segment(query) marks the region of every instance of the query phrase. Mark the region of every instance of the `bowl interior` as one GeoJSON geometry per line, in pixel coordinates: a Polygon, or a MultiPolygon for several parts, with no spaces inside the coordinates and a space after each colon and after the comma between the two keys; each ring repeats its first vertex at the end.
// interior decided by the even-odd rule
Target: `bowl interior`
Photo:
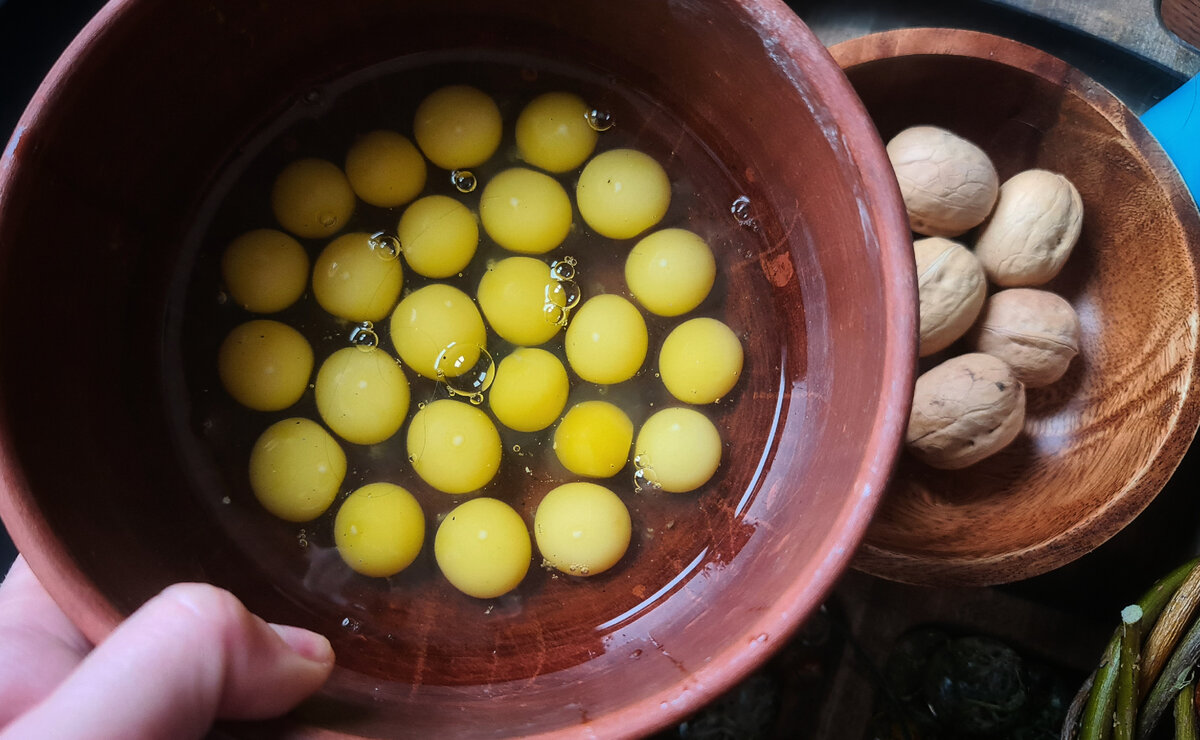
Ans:
{"type": "MultiPolygon", "coordinates": [[[[930,124],[946,128],[981,146],[993,160],[1001,180],[1035,166],[1064,174],[1077,186],[1085,206],[1082,235],[1063,272],[1046,287],[1071,301],[1082,323],[1081,350],[1062,379],[1049,387],[1030,390],[1023,434],[1005,451],[962,471],[937,471],[904,455],[858,558],[857,567],[879,575],[915,583],[980,584],[1009,582],[1048,571],[1086,553],[1120,530],[1150,503],[1180,461],[1196,429],[1197,278],[1195,249],[1200,237],[1196,208],[1168,159],[1130,111],[1099,85],[1068,65],[1033,48],[990,35],[947,29],[909,29],[870,36],[840,44],[831,50],[862,99],[885,141],[909,125],[930,124]]],[[[922,370],[963,349],[954,347],[922,362],[922,370]]],[[[974,232],[959,238],[970,247],[974,232]]]]}
{"type": "MultiPolygon", "coordinates": [[[[825,50],[785,6],[772,2],[568,5],[554,2],[359,3],[333,7],[315,0],[250,6],[232,0],[169,10],[159,3],[131,0],[109,4],[56,67],[20,123],[0,168],[0,451],[6,489],[0,510],[18,545],[56,598],[93,639],[169,582],[201,579],[229,588],[263,617],[320,630],[333,640],[340,664],[326,691],[289,721],[357,734],[446,732],[482,736],[552,732],[590,723],[594,730],[642,731],[679,717],[746,673],[818,603],[858,541],[893,462],[911,390],[915,327],[913,277],[898,196],[876,136],[825,50]],[[704,145],[727,179],[728,202],[745,195],[753,206],[752,224],[731,222],[718,250],[749,228],[751,248],[719,258],[728,290],[723,316],[746,329],[747,362],[736,410],[716,412],[729,444],[717,478],[679,526],[657,534],[663,543],[601,580],[533,590],[523,602],[489,605],[441,589],[414,596],[362,580],[312,586],[313,552],[296,544],[296,529],[222,512],[220,487],[196,471],[180,428],[177,377],[189,358],[176,341],[184,321],[180,279],[203,260],[193,230],[208,193],[255,134],[316,87],[403,56],[472,54],[480,50],[573,65],[662,104],[704,145]],[[261,549],[253,538],[280,543],[279,550],[261,549]]],[[[670,161],[671,141],[651,137],[648,145],[670,161]]],[[[535,499],[520,508],[531,520],[535,499]]]]}

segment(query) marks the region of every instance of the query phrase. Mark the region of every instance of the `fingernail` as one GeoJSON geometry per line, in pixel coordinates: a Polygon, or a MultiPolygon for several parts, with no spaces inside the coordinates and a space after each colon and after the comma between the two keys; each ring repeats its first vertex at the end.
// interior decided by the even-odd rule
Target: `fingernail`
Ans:
{"type": "Polygon", "coordinates": [[[308,630],[288,625],[271,624],[269,625],[294,652],[311,661],[326,664],[333,662],[334,654],[330,642],[323,636],[308,630]]]}

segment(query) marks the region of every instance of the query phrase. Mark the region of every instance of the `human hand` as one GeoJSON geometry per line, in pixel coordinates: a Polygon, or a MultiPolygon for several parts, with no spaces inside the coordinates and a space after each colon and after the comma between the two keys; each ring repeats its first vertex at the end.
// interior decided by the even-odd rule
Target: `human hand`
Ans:
{"type": "Polygon", "coordinates": [[[43,589],[21,556],[17,558],[0,587],[0,740],[24,738],[103,738],[142,739],[203,737],[215,719],[260,719],[284,714],[323,684],[333,667],[334,653],[326,638],[299,628],[269,624],[252,614],[230,593],[206,584],[174,584],[143,605],[94,649],[43,589]]]}

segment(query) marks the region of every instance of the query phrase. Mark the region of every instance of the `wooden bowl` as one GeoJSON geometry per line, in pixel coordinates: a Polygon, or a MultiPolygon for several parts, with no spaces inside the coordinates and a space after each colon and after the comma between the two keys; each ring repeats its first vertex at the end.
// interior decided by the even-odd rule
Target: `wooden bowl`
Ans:
{"type": "MultiPolygon", "coordinates": [[[[892,468],[910,403],[915,351],[915,284],[902,205],[878,136],[836,64],[796,16],[776,0],[678,3],[461,0],[454,3],[377,0],[172,3],[126,0],[108,4],[57,64],[21,120],[0,164],[0,515],[48,590],[91,639],[99,640],[125,615],[170,582],[199,579],[230,588],[261,616],[329,634],[339,665],[323,693],[268,733],[483,737],[641,734],[691,712],[752,670],[820,601],[851,557],[892,468]],[[683,121],[727,170],[728,190],[718,205],[726,235],[753,233],[754,249],[721,252],[728,321],[746,329],[746,365],[735,413],[717,412],[730,445],[713,485],[697,496],[646,498],[642,505],[687,509],[677,526],[636,534],[641,543],[617,569],[587,582],[557,581],[536,567],[519,598],[480,602],[441,586],[435,570],[421,592],[401,578],[392,589],[340,569],[335,580],[316,579],[315,560],[338,556],[315,541],[301,548],[299,527],[264,521],[253,500],[202,475],[185,458],[189,437],[203,427],[178,399],[177,375],[189,370],[178,345],[184,289],[206,246],[194,243],[192,226],[224,166],[278,113],[346,75],[403,59],[501,51],[574,65],[658,100],[683,121]],[[740,224],[728,210],[737,196],[748,196],[754,220],[740,224]]],[[[516,502],[527,519],[535,502],[516,502]]]]}
{"type": "MultiPolygon", "coordinates": [[[[1063,378],[1047,388],[1029,390],[1025,428],[1014,443],[996,456],[961,471],[937,471],[904,455],[854,565],[876,575],[917,584],[997,584],[1039,575],[1089,552],[1125,526],[1154,499],[1187,450],[1197,428],[1197,250],[1200,240],[1198,211],[1168,158],[1132,113],[1106,90],[1069,65],[1036,49],[988,34],[950,29],[910,29],[877,34],[841,43],[831,48],[886,141],[909,125],[930,124],[946,128],[980,145],[994,161],[1001,181],[1034,166],[1062,173],[1076,185],[1084,204],[1083,233],[1063,272],[1045,287],[1070,300],[1082,323],[1082,349],[1063,378]]],[[[964,349],[957,347],[922,361],[922,369],[964,349]]],[[[959,239],[970,246],[973,232],[959,239]]]]}

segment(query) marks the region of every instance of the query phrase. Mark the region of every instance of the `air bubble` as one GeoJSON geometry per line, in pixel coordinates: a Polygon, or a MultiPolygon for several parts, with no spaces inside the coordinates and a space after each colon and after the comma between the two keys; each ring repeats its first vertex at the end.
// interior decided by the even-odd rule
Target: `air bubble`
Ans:
{"type": "Polygon", "coordinates": [[[550,267],[550,275],[553,282],[545,286],[544,315],[548,322],[560,326],[567,326],[571,311],[582,301],[582,292],[575,279],[577,275],[577,261],[574,257],[568,256],[552,263],[550,267]]]}
{"type": "Polygon", "coordinates": [[[519,444],[514,444],[512,447],[512,451],[517,454],[521,454],[521,448],[519,444]]]}
{"type": "Polygon", "coordinates": [[[318,215],[318,220],[321,225],[327,227],[331,227],[337,224],[338,219],[336,214],[329,212],[323,212],[318,215]]]}
{"type": "Polygon", "coordinates": [[[349,617],[347,617],[342,620],[341,625],[343,628],[352,633],[356,634],[360,632],[362,628],[362,624],[359,620],[349,617]]]}
{"type": "Polygon", "coordinates": [[[297,537],[299,546],[303,549],[308,547],[309,543],[307,538],[307,534],[305,529],[300,529],[297,537]]]}
{"type": "Polygon", "coordinates": [[[444,384],[451,395],[465,397],[474,405],[481,405],[484,399],[483,393],[489,389],[495,377],[495,361],[484,347],[477,347],[478,359],[473,366],[463,371],[461,366],[462,356],[453,350],[457,343],[452,342],[440,352],[434,362],[434,369],[438,380],[444,384]],[[445,371],[447,363],[452,365],[457,374],[449,376],[445,371]],[[457,356],[453,362],[447,359],[452,354],[457,356]]]}
{"type": "Polygon", "coordinates": [[[738,223],[742,225],[753,225],[754,221],[752,213],[752,204],[748,197],[743,195],[736,198],[732,203],[730,207],[730,212],[738,223]]]}
{"type": "Polygon", "coordinates": [[[634,484],[635,492],[639,493],[651,491],[660,491],[662,487],[647,457],[643,454],[639,454],[634,456],[633,462],[635,467],[634,478],[634,484]]]}
{"type": "Polygon", "coordinates": [[[231,504],[231,497],[227,496],[226,496],[221,499],[222,504],[228,505],[231,504]]]}
{"type": "Polygon", "coordinates": [[[477,186],[477,179],[473,172],[463,169],[455,169],[450,174],[451,183],[460,193],[469,193],[474,191],[477,186]]]}
{"type": "Polygon", "coordinates": [[[552,279],[559,281],[568,281],[575,280],[576,276],[576,270],[578,263],[577,259],[572,256],[566,256],[561,260],[557,260],[551,263],[550,267],[552,279]]]}
{"type": "Polygon", "coordinates": [[[389,261],[397,259],[401,252],[401,243],[398,237],[383,231],[372,233],[368,240],[368,244],[371,250],[382,260],[389,261]]]}
{"type": "Polygon", "coordinates": [[[611,112],[598,108],[594,108],[585,113],[585,118],[589,126],[596,131],[601,132],[607,131],[613,127],[615,123],[614,117],[611,112]]]}
{"type": "Polygon", "coordinates": [[[353,328],[349,335],[349,341],[351,345],[356,347],[365,352],[373,351],[379,345],[379,338],[377,333],[375,332],[373,323],[369,321],[364,321],[353,328]]]}
{"type": "Polygon", "coordinates": [[[218,291],[216,297],[216,301],[218,305],[225,305],[228,301],[228,295],[223,291],[218,291]]]}

